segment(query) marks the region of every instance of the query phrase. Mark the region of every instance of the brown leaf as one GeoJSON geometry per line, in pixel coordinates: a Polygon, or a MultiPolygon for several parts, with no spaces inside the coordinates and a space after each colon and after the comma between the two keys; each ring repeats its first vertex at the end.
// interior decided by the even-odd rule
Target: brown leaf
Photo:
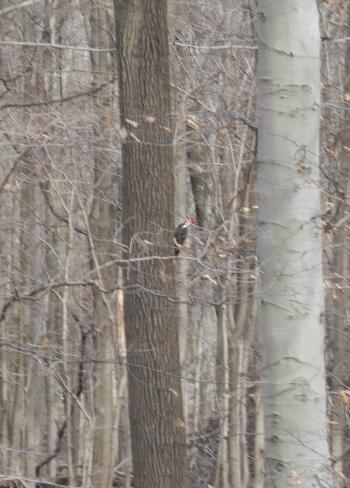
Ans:
{"type": "Polygon", "coordinates": [[[165,267],[163,262],[161,261],[157,261],[155,264],[155,270],[159,273],[164,274],[165,272],[165,267]]]}
{"type": "Polygon", "coordinates": [[[297,472],[296,471],[292,471],[292,476],[288,481],[288,485],[291,486],[301,485],[301,481],[299,476],[297,472]]]}
{"type": "Polygon", "coordinates": [[[138,128],[139,125],[138,122],[134,121],[130,119],[125,118],[125,122],[132,126],[132,127],[137,128],[138,128]]]}
{"type": "Polygon", "coordinates": [[[176,427],[180,429],[180,428],[183,429],[185,428],[185,424],[184,423],[181,419],[177,418],[176,417],[175,423],[176,427]]]}
{"type": "Polygon", "coordinates": [[[193,115],[194,114],[189,114],[187,118],[187,123],[191,128],[195,130],[199,130],[200,127],[198,118],[193,115]]]}
{"type": "Polygon", "coordinates": [[[43,347],[45,349],[49,349],[50,347],[50,343],[48,337],[44,337],[44,338],[41,343],[41,347],[43,347]]]}
{"type": "Polygon", "coordinates": [[[155,265],[155,268],[157,272],[160,276],[162,283],[166,283],[166,277],[165,266],[163,262],[161,261],[157,261],[155,265]]]}
{"type": "Polygon", "coordinates": [[[126,143],[129,135],[127,130],[123,125],[119,130],[119,132],[121,143],[126,143]]]}
{"type": "Polygon", "coordinates": [[[295,161],[293,162],[295,169],[299,172],[304,172],[306,170],[306,166],[299,161],[295,161]]]}
{"type": "Polygon", "coordinates": [[[335,151],[328,148],[325,148],[324,150],[328,157],[332,160],[336,160],[337,159],[337,155],[335,151]]]}
{"type": "Polygon", "coordinates": [[[157,119],[153,116],[145,116],[144,119],[147,123],[154,123],[156,120],[157,119]]]}
{"type": "Polygon", "coordinates": [[[216,285],[217,283],[216,281],[207,274],[204,274],[202,277],[202,279],[206,280],[211,282],[211,283],[216,285]]]}
{"type": "Polygon", "coordinates": [[[340,394],[343,405],[349,407],[350,405],[350,390],[343,390],[339,392],[341,393],[340,394]]]}
{"type": "Polygon", "coordinates": [[[141,143],[141,141],[134,135],[136,134],[130,133],[130,137],[134,139],[135,140],[137,141],[135,142],[141,143]]]}
{"type": "Polygon", "coordinates": [[[173,133],[172,132],[171,128],[164,126],[160,125],[159,127],[165,131],[169,133],[173,133]]]}

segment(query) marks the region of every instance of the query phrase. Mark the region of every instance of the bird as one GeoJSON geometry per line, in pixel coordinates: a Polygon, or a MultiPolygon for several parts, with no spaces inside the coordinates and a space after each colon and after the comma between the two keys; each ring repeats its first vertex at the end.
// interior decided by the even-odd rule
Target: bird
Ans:
{"type": "Polygon", "coordinates": [[[176,256],[180,253],[180,249],[183,245],[187,237],[188,232],[188,228],[191,224],[195,224],[197,223],[195,218],[188,216],[183,221],[178,224],[175,230],[175,236],[174,234],[176,248],[175,246],[175,256],[176,256]]]}

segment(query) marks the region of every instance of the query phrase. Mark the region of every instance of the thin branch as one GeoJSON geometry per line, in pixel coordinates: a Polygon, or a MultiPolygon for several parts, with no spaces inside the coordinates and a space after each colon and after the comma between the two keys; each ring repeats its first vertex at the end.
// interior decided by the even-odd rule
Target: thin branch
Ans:
{"type": "MultiPolygon", "coordinates": [[[[6,486],[28,486],[29,482],[32,486],[40,486],[40,483],[38,479],[36,479],[20,476],[14,476],[0,475],[0,481],[6,483],[6,486]],[[11,485],[8,484],[10,481],[11,485]]],[[[46,486],[51,486],[55,488],[67,488],[67,484],[61,484],[47,480],[43,481],[45,482],[41,482],[46,486]]],[[[74,487],[74,486],[71,488],[79,488],[78,486],[74,487]]]]}
{"type": "Polygon", "coordinates": [[[196,97],[187,93],[187,92],[175,84],[170,85],[181,93],[182,93],[190,99],[199,104],[206,111],[201,112],[199,116],[205,117],[206,116],[226,117],[235,120],[240,120],[252,130],[257,132],[257,127],[249,120],[245,117],[237,113],[228,111],[217,111],[212,109],[208,106],[202,101],[196,97]]]}
{"type": "MultiPolygon", "coordinates": [[[[37,102],[24,103],[22,104],[10,103],[0,106],[0,110],[11,108],[26,108],[42,106],[47,106],[53,104],[62,103],[86,96],[90,96],[96,94],[108,85],[108,83],[104,83],[100,85],[84,92],[77,93],[69,96],[57,99],[53,99],[45,101],[37,102]]],[[[110,83],[114,82],[114,80],[111,80],[110,83]]]]}
{"type": "Polygon", "coordinates": [[[41,470],[44,466],[48,464],[58,455],[61,450],[63,439],[64,434],[67,426],[67,422],[68,421],[64,420],[63,424],[60,426],[57,432],[56,446],[53,452],[50,454],[42,461],[36,466],[35,471],[36,476],[39,477],[40,475],[41,470]]]}
{"type": "Polygon", "coordinates": [[[0,185],[0,193],[1,193],[11,176],[15,171],[21,159],[26,156],[26,155],[29,150],[29,148],[27,148],[19,155],[8,172],[3,181],[0,185]]]}
{"type": "MultiPolygon", "coordinates": [[[[84,364],[86,345],[87,337],[91,334],[91,330],[84,332],[80,325],[81,336],[80,355],[79,368],[78,379],[78,383],[74,392],[73,392],[67,388],[58,372],[57,373],[58,377],[60,381],[73,397],[79,406],[85,414],[90,422],[90,418],[84,408],[79,401],[80,397],[83,392],[84,388],[84,372],[85,374],[84,364]]],[[[65,419],[63,423],[60,427],[57,432],[56,446],[53,452],[45,458],[36,466],[35,471],[36,476],[40,478],[41,470],[43,467],[51,462],[60,452],[62,448],[62,443],[64,435],[67,425],[67,419],[65,419]]],[[[76,317],[75,320],[79,322],[76,317]]]]}
{"type": "MultiPolygon", "coordinates": [[[[174,41],[175,46],[188,48],[202,50],[214,50],[212,51],[231,49],[241,49],[256,50],[258,49],[256,45],[245,45],[229,43],[214,45],[197,45],[190,43],[186,42],[174,41]]],[[[345,42],[350,40],[350,37],[345,37],[341,38],[334,38],[336,39],[329,38],[323,40],[331,42],[345,42]]]]}
{"type": "Polygon", "coordinates": [[[257,50],[257,46],[249,45],[238,45],[230,43],[223,44],[219,45],[208,46],[204,45],[194,45],[194,44],[175,41],[175,45],[179,47],[183,47],[195,49],[206,50],[213,50],[234,49],[244,49],[257,50]]]}
{"type": "MultiPolygon", "coordinates": [[[[86,46],[78,46],[61,44],[51,43],[35,42],[13,41],[0,41],[0,45],[5,46],[12,46],[27,47],[38,48],[36,47],[54,49],[70,50],[88,52],[113,52],[117,49],[113,48],[98,48],[86,46]]],[[[1,15],[1,10],[0,13],[1,15]]]]}
{"type": "Polygon", "coordinates": [[[10,13],[13,11],[29,6],[43,0],[26,0],[21,3],[6,7],[5,7],[0,10],[0,16],[3,15],[5,15],[10,13]]]}
{"type": "MultiPolygon", "coordinates": [[[[43,183],[39,182],[39,186],[41,190],[43,196],[48,207],[51,212],[59,221],[63,222],[68,225],[70,223],[69,222],[68,218],[58,213],[54,207],[50,199],[49,193],[45,188],[43,183]]],[[[87,231],[79,227],[73,225],[73,229],[77,232],[81,234],[86,236],[87,235],[87,231]]],[[[1,190],[1,185],[0,187],[0,192],[1,190]]]]}
{"type": "Polygon", "coordinates": [[[25,301],[36,300],[41,293],[54,290],[58,288],[67,287],[83,286],[86,287],[92,286],[96,286],[96,284],[93,280],[88,282],[66,282],[44,285],[29,292],[25,294],[21,295],[16,291],[12,296],[3,306],[1,310],[0,317],[0,323],[5,320],[8,309],[13,305],[18,302],[25,301]]]}

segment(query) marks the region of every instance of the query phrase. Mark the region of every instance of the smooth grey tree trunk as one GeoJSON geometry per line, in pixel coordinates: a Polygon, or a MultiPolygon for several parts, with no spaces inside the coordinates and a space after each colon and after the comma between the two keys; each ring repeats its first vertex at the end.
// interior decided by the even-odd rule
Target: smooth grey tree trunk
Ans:
{"type": "Polygon", "coordinates": [[[319,146],[320,86],[320,38],[317,2],[313,0],[258,0],[257,7],[259,112],[258,169],[259,214],[258,219],[258,255],[260,260],[262,300],[260,322],[264,368],[263,400],[264,404],[266,447],[266,486],[278,488],[299,484],[305,488],[316,486],[329,486],[328,453],[326,422],[326,395],[324,353],[324,327],[323,323],[324,301],[320,223],[319,146]]]}

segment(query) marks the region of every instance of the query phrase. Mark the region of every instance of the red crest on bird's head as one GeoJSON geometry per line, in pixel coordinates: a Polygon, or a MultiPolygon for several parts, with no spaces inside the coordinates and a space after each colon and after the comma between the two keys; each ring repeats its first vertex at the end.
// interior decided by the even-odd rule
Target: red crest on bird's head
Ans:
{"type": "Polygon", "coordinates": [[[192,224],[196,225],[197,223],[197,221],[195,217],[190,216],[186,216],[186,218],[185,219],[188,224],[192,224]]]}

